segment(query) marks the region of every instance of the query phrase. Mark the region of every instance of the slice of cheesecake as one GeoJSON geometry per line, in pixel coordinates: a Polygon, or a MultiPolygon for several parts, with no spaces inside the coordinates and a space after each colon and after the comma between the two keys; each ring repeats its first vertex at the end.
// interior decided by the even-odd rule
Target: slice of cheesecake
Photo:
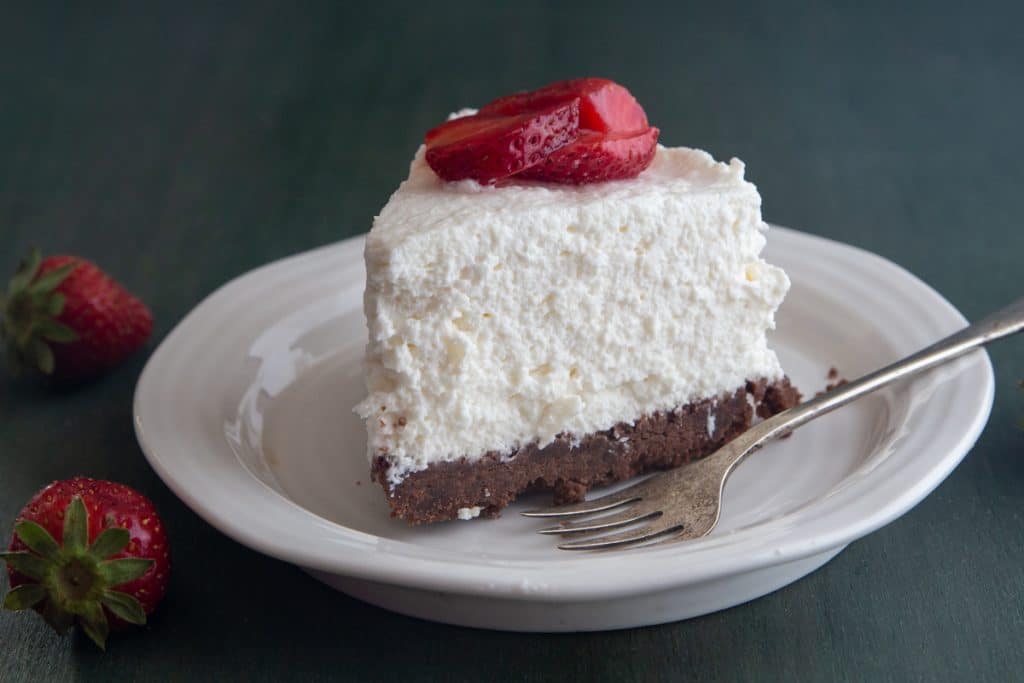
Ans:
{"type": "Polygon", "coordinates": [[[755,407],[768,415],[798,400],[765,336],[790,284],[784,272],[758,258],[766,236],[757,189],[744,179],[742,162],[718,163],[701,150],[659,147],[649,168],[635,179],[581,186],[518,184],[496,187],[441,181],[417,153],[408,178],[386,204],[367,238],[365,311],[369,327],[367,370],[368,398],[357,408],[367,422],[373,477],[385,487],[394,514],[414,523],[496,513],[527,488],[553,488],[558,501],[580,500],[589,487],[630,477],[650,469],[676,466],[708,453],[749,427],[755,407]]]}
{"type": "MultiPolygon", "coordinates": [[[[656,146],[657,129],[617,132],[616,120],[647,127],[646,117],[624,87],[591,78],[567,83],[583,97],[566,104],[556,89],[554,115],[549,94],[527,93],[544,111],[501,120],[479,117],[438,127],[413,159],[409,175],[382,210],[366,240],[367,397],[356,409],[366,420],[372,475],[385,489],[393,515],[415,523],[495,515],[525,490],[552,489],[557,502],[578,501],[592,487],[681,464],[708,454],[749,427],[756,413],[766,417],[799,401],[765,338],[790,284],[784,272],[759,258],[766,236],[757,188],[745,180],[742,162],[719,163],[700,150],[656,146]],[[545,161],[497,158],[521,130],[544,149],[545,161]],[[430,155],[431,141],[455,139],[454,148],[430,155]],[[471,167],[475,153],[488,156],[485,171],[471,167]],[[480,130],[501,144],[482,143],[480,130]],[[456,139],[468,129],[468,145],[456,139]]],[[[521,104],[523,96],[496,101],[521,104]]]]}

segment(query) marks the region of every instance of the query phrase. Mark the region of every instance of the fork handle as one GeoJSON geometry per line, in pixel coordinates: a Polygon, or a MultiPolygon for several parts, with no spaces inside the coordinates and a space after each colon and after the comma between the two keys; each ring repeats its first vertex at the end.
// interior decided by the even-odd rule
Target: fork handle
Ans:
{"type": "Polygon", "coordinates": [[[776,415],[760,424],[758,438],[759,443],[795,429],[812,420],[892,383],[949,361],[990,342],[1020,332],[1024,329],[1024,297],[1012,304],[957,332],[901,360],[841,386],[776,415]]]}

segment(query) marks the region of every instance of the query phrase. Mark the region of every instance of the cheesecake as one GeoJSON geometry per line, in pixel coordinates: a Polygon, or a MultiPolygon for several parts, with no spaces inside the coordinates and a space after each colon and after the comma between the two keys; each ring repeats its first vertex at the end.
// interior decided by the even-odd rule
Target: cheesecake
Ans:
{"type": "Polygon", "coordinates": [[[769,231],[761,216],[761,199],[740,161],[718,162],[702,150],[658,145],[657,130],[631,120],[632,131],[598,130],[613,117],[584,96],[531,103],[525,114],[463,110],[447,126],[464,122],[474,152],[447,167],[445,153],[432,155],[431,134],[412,160],[409,174],[375,219],[365,244],[366,282],[364,306],[369,335],[366,357],[367,396],[355,409],[366,421],[371,476],[384,490],[393,515],[415,524],[495,515],[526,490],[551,490],[557,503],[580,501],[589,489],[705,456],[749,427],[755,416],[769,416],[799,401],[766,337],[790,284],[785,272],[760,258],[769,231]],[[512,161],[488,159],[484,178],[465,171],[502,125],[537,143],[512,161]],[[565,136],[558,125],[538,128],[533,112],[564,108],[567,101],[576,132],[565,136]]]}

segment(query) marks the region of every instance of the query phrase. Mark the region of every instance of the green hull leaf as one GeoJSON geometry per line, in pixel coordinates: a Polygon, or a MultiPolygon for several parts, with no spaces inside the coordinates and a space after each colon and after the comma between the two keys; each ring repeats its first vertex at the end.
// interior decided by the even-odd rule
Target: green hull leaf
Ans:
{"type": "Polygon", "coordinates": [[[142,625],[146,624],[146,616],[143,608],[141,604],[135,597],[119,591],[106,590],[101,598],[101,602],[105,606],[114,614],[125,621],[133,624],[142,625]]]}
{"type": "Polygon", "coordinates": [[[134,558],[124,558],[104,562],[99,565],[99,573],[109,587],[113,587],[133,581],[141,577],[156,563],[152,559],[134,558]]]}
{"type": "Polygon", "coordinates": [[[35,275],[38,269],[42,259],[40,251],[36,248],[33,248],[29,255],[20,263],[16,273],[9,283],[8,293],[12,295],[27,288],[35,275]]]}
{"type": "Polygon", "coordinates": [[[109,624],[101,605],[97,602],[86,603],[84,614],[79,616],[79,622],[83,630],[89,637],[100,649],[105,650],[105,642],[109,633],[109,624]]]}
{"type": "Polygon", "coordinates": [[[46,598],[46,588],[40,584],[24,584],[11,590],[5,597],[3,604],[4,609],[15,611],[19,611],[33,607],[46,598]]]}
{"type": "Polygon", "coordinates": [[[71,327],[52,319],[41,321],[38,326],[37,331],[45,340],[60,343],[69,343],[77,340],[79,336],[71,327]]]}
{"type": "Polygon", "coordinates": [[[43,581],[50,573],[53,567],[53,563],[40,556],[27,552],[8,552],[6,553],[0,553],[0,560],[6,562],[9,567],[28,577],[37,581],[43,581]]]}
{"type": "Polygon", "coordinates": [[[78,554],[86,550],[87,542],[88,513],[81,496],[75,496],[66,511],[65,516],[63,534],[63,544],[66,552],[78,554]]]}
{"type": "Polygon", "coordinates": [[[29,549],[47,559],[56,560],[59,555],[59,547],[57,543],[47,530],[35,522],[26,519],[15,526],[15,534],[29,549]]]}
{"type": "Polygon", "coordinates": [[[96,560],[104,560],[124,550],[130,544],[130,534],[128,530],[120,527],[114,527],[106,529],[99,534],[90,547],[89,552],[96,560]]]}
{"type": "Polygon", "coordinates": [[[26,289],[32,294],[43,294],[51,292],[56,289],[80,263],[70,263],[51,271],[31,282],[26,289]]]}

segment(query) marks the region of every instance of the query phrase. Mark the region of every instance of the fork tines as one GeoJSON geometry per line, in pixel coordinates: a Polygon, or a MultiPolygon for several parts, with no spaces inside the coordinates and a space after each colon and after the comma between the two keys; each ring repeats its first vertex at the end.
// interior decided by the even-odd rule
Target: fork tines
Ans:
{"type": "Polygon", "coordinates": [[[590,534],[585,538],[564,542],[557,547],[566,550],[591,550],[647,542],[680,530],[682,525],[673,526],[655,522],[664,515],[661,510],[643,503],[644,497],[638,489],[643,483],[590,501],[542,509],[521,512],[526,517],[559,520],[559,525],[539,529],[539,533],[549,535],[576,534],[590,534]],[[651,522],[645,525],[637,526],[644,522],[651,522]]]}

